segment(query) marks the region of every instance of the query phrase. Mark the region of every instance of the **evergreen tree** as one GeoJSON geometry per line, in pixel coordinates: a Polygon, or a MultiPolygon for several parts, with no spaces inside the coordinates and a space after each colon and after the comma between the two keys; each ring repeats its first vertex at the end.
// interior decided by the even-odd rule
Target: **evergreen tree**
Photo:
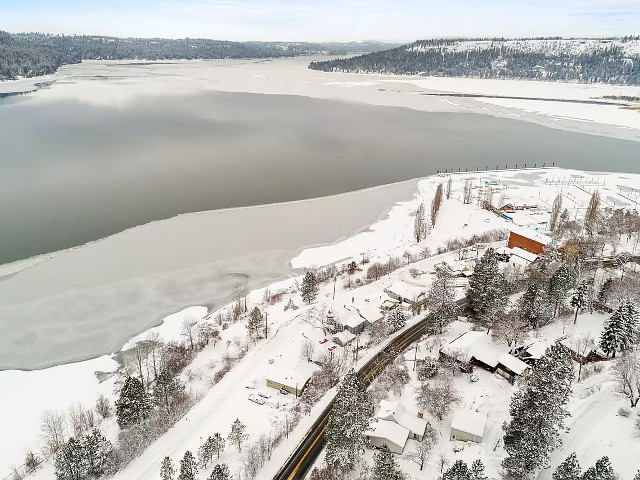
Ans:
{"type": "Polygon", "coordinates": [[[561,265],[553,274],[549,281],[549,296],[555,303],[554,315],[557,315],[559,306],[566,298],[574,283],[573,276],[570,271],[565,265],[561,265]]]}
{"type": "Polygon", "coordinates": [[[403,476],[391,452],[385,444],[379,451],[375,453],[373,458],[374,462],[374,466],[371,479],[374,480],[402,480],[403,476]]]}
{"type": "Polygon", "coordinates": [[[507,303],[506,281],[504,276],[499,270],[498,260],[495,252],[493,248],[489,248],[482,257],[479,263],[475,264],[473,273],[469,279],[469,288],[467,291],[467,304],[473,313],[474,317],[478,319],[489,331],[496,316],[503,311],[507,303]]]}
{"type": "Polygon", "coordinates": [[[72,437],[65,443],[61,447],[56,454],[54,463],[55,473],[57,480],[85,480],[88,471],[85,450],[81,442],[72,437]]]}
{"type": "Polygon", "coordinates": [[[163,370],[156,377],[153,387],[153,399],[156,405],[166,408],[167,412],[171,411],[172,407],[179,398],[184,394],[185,388],[185,384],[176,376],[167,370],[163,370]]]}
{"type": "Polygon", "coordinates": [[[638,470],[638,471],[634,477],[633,480],[640,480],[640,470],[638,470]]]}
{"type": "Polygon", "coordinates": [[[133,376],[129,376],[126,380],[115,403],[116,405],[116,412],[117,422],[120,428],[126,428],[132,425],[141,423],[149,414],[152,409],[152,405],[147,393],[139,380],[133,376]]]}
{"type": "Polygon", "coordinates": [[[472,463],[471,470],[471,480],[487,480],[487,477],[484,471],[485,468],[481,460],[477,459],[472,463]]]}
{"type": "Polygon", "coordinates": [[[504,447],[509,456],[503,460],[502,464],[510,475],[516,478],[524,478],[547,461],[550,454],[560,443],[560,432],[564,425],[564,419],[568,414],[566,407],[571,390],[571,383],[573,376],[573,367],[570,353],[566,347],[561,344],[553,344],[547,351],[534,365],[525,385],[513,395],[510,405],[511,420],[503,425],[504,435],[504,447]]]}
{"type": "Polygon", "coordinates": [[[454,464],[443,474],[442,479],[445,480],[472,480],[471,472],[467,464],[461,460],[456,460],[454,464]]]}
{"type": "Polygon", "coordinates": [[[358,379],[356,373],[352,370],[344,376],[339,386],[329,418],[328,424],[325,431],[326,441],[326,462],[335,469],[348,470],[352,469],[358,458],[364,453],[366,441],[364,433],[369,427],[374,411],[374,405],[365,387],[358,379]]]}
{"type": "Polygon", "coordinates": [[[248,438],[248,434],[246,432],[246,427],[237,417],[232,425],[231,430],[228,436],[228,439],[230,443],[238,448],[238,451],[241,451],[241,446],[244,441],[248,438]]]}
{"type": "Polygon", "coordinates": [[[433,282],[429,290],[426,301],[427,307],[429,311],[429,317],[431,321],[431,329],[436,332],[442,334],[445,328],[455,316],[456,312],[454,278],[451,269],[444,265],[436,271],[436,278],[433,282]]]}
{"type": "Polygon", "coordinates": [[[257,336],[261,332],[264,327],[264,318],[261,312],[257,306],[251,312],[250,316],[248,320],[247,329],[251,337],[257,336]]]}
{"type": "Polygon", "coordinates": [[[586,470],[581,480],[616,480],[618,478],[613,469],[609,459],[607,456],[604,456],[598,460],[594,466],[586,470]]]}
{"type": "Polygon", "coordinates": [[[553,316],[553,306],[550,300],[547,289],[540,283],[532,283],[522,296],[519,302],[519,309],[524,317],[528,320],[531,327],[536,329],[547,324],[553,316]]]}
{"type": "Polygon", "coordinates": [[[301,288],[301,294],[303,299],[306,303],[310,304],[316,299],[319,292],[319,288],[316,275],[313,271],[309,270],[304,276],[301,288]]]}
{"type": "Polygon", "coordinates": [[[211,444],[212,450],[217,456],[218,459],[223,451],[224,453],[225,445],[225,440],[220,433],[216,432],[212,437],[208,437],[211,439],[211,444]]]}
{"type": "Polygon", "coordinates": [[[196,474],[198,473],[197,464],[195,459],[193,455],[190,451],[186,451],[183,458],[180,463],[180,472],[177,480],[196,480],[196,474]]]}
{"type": "Polygon", "coordinates": [[[211,462],[214,454],[213,443],[213,439],[210,435],[205,441],[199,448],[198,453],[198,460],[199,464],[202,468],[206,468],[209,462],[211,462]]]}
{"type": "Polygon", "coordinates": [[[628,300],[624,304],[624,315],[625,319],[624,330],[624,341],[622,346],[624,351],[632,348],[637,344],[638,338],[639,311],[634,301],[628,300]]]}
{"type": "Polygon", "coordinates": [[[626,336],[628,332],[627,327],[626,314],[627,312],[624,304],[621,304],[612,314],[608,320],[604,324],[600,339],[599,346],[607,355],[612,355],[615,359],[615,354],[623,349],[627,341],[626,336]]]}
{"type": "Polygon", "coordinates": [[[603,283],[598,293],[598,302],[603,306],[607,305],[609,300],[609,296],[613,286],[613,279],[609,277],[603,283]]]}
{"type": "Polygon", "coordinates": [[[588,287],[587,282],[583,280],[577,287],[574,292],[571,299],[571,306],[575,308],[574,325],[577,321],[577,316],[580,311],[585,309],[588,305],[588,287]]]}
{"type": "Polygon", "coordinates": [[[402,328],[406,325],[406,316],[400,305],[389,313],[385,319],[388,326],[388,332],[391,333],[395,332],[402,328]]]}
{"type": "Polygon", "coordinates": [[[208,480],[230,480],[231,478],[227,464],[217,464],[214,468],[208,480]]]}
{"type": "Polygon", "coordinates": [[[581,470],[576,454],[572,453],[558,466],[552,476],[552,480],[581,480],[581,470]]]}
{"type": "Polygon", "coordinates": [[[94,428],[92,432],[83,439],[83,444],[87,466],[87,472],[90,478],[99,478],[103,476],[107,473],[107,467],[109,459],[112,455],[113,451],[113,447],[110,441],[106,439],[98,429],[94,428]]]}
{"type": "Polygon", "coordinates": [[[174,476],[175,472],[173,463],[171,459],[166,455],[161,465],[160,474],[161,480],[174,480],[174,476]]]}

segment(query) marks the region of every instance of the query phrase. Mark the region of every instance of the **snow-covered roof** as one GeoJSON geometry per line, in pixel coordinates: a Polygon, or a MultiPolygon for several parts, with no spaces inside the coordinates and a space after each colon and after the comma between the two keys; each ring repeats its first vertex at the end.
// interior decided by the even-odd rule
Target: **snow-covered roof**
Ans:
{"type": "Polygon", "coordinates": [[[491,367],[495,368],[501,355],[507,351],[507,347],[495,344],[486,332],[470,331],[462,335],[443,347],[441,351],[446,354],[453,356],[462,354],[463,358],[459,359],[468,361],[472,357],[481,362],[491,367]]]}
{"type": "Polygon", "coordinates": [[[354,328],[360,325],[368,320],[363,318],[359,315],[357,311],[352,311],[347,309],[339,312],[337,316],[336,322],[344,326],[348,326],[354,328]]]}
{"type": "Polygon", "coordinates": [[[269,370],[266,377],[269,380],[291,387],[296,387],[301,388],[310,378],[313,373],[320,368],[315,363],[298,360],[288,363],[285,357],[278,357],[274,362],[272,366],[269,370]]]}
{"type": "Polygon", "coordinates": [[[473,435],[483,437],[486,420],[486,415],[471,411],[456,410],[454,414],[451,425],[451,428],[473,435]]]}
{"type": "Polygon", "coordinates": [[[525,370],[530,367],[525,363],[519,359],[513,356],[508,353],[505,353],[499,357],[499,363],[503,365],[517,375],[521,375],[525,370]]]}
{"type": "Polygon", "coordinates": [[[413,300],[426,293],[427,288],[421,286],[410,284],[401,280],[397,280],[389,286],[385,288],[385,292],[391,292],[396,295],[405,298],[413,300]]]}
{"type": "Polygon", "coordinates": [[[402,426],[392,421],[378,419],[377,421],[372,423],[370,428],[364,434],[370,437],[375,437],[385,439],[403,448],[407,441],[410,433],[409,429],[402,426]]]}
{"type": "Polygon", "coordinates": [[[400,401],[392,401],[382,400],[378,411],[376,417],[386,420],[393,421],[408,429],[413,433],[423,435],[426,429],[427,421],[426,419],[417,417],[417,412],[408,412],[404,406],[400,401]]]}
{"type": "Polygon", "coordinates": [[[546,352],[551,343],[544,341],[540,341],[528,346],[525,350],[532,358],[537,359],[541,358],[546,352]]]}
{"type": "Polygon", "coordinates": [[[345,330],[334,334],[332,338],[337,339],[338,339],[341,344],[344,345],[346,344],[355,338],[355,335],[349,331],[345,330]]]}
{"type": "Polygon", "coordinates": [[[524,228],[519,228],[511,231],[514,233],[542,244],[545,245],[549,245],[552,241],[552,239],[546,235],[545,235],[540,232],[524,228]]]}
{"type": "Polygon", "coordinates": [[[515,247],[511,249],[512,256],[513,255],[519,257],[525,260],[530,263],[531,263],[537,259],[538,255],[535,254],[527,251],[518,247],[515,247]]]}

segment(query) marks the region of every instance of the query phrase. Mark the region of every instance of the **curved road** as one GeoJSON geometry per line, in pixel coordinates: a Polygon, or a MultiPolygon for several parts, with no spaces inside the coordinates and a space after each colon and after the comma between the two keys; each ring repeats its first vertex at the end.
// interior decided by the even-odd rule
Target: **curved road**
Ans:
{"type": "MultiPolygon", "coordinates": [[[[325,444],[324,432],[333,404],[333,400],[322,412],[307,433],[304,438],[292,453],[283,467],[277,473],[273,480],[287,480],[302,479],[313,464],[325,444]]],[[[376,375],[391,359],[395,358],[395,354],[403,350],[412,343],[420,339],[428,322],[425,318],[398,335],[382,349],[357,372],[358,378],[367,386],[372,382],[376,375]]]]}

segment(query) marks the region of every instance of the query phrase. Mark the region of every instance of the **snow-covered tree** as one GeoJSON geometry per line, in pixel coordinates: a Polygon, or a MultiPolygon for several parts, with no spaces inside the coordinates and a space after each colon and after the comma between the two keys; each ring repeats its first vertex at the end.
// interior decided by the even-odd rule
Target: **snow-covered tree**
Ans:
{"type": "Polygon", "coordinates": [[[126,379],[122,388],[116,401],[116,412],[117,422],[120,428],[126,428],[132,425],[141,423],[149,414],[152,409],[152,404],[150,399],[141,382],[136,377],[130,376],[126,379]]]}
{"type": "Polygon", "coordinates": [[[562,195],[560,192],[556,197],[553,204],[549,224],[551,231],[555,231],[558,224],[559,217],[562,210],[562,195]]]}
{"type": "Polygon", "coordinates": [[[488,478],[485,473],[485,469],[484,465],[481,460],[477,459],[472,463],[470,471],[471,471],[471,480],[485,480],[488,478]]]}
{"type": "Polygon", "coordinates": [[[471,472],[467,464],[461,460],[456,460],[452,466],[443,474],[442,479],[445,480],[472,480],[471,472]]]}
{"type": "Polygon", "coordinates": [[[546,287],[542,284],[537,282],[531,284],[525,292],[518,303],[518,307],[520,314],[528,320],[532,328],[537,329],[547,324],[552,319],[554,312],[554,307],[550,298],[546,287]]]}
{"type": "Polygon", "coordinates": [[[224,464],[219,464],[214,467],[210,476],[208,480],[230,480],[231,478],[228,466],[224,464]]]}
{"type": "Polygon", "coordinates": [[[386,315],[385,320],[388,326],[388,332],[391,333],[395,332],[402,328],[406,325],[406,316],[402,308],[403,307],[398,306],[392,310],[386,315]]]}
{"type": "Polygon", "coordinates": [[[552,476],[552,480],[581,480],[581,468],[578,461],[576,454],[572,453],[557,467],[552,476]]]}
{"type": "Polygon", "coordinates": [[[505,344],[509,347],[516,347],[527,335],[530,325],[526,318],[518,311],[514,309],[498,315],[493,324],[492,337],[497,340],[505,344]]]}
{"type": "Polygon", "coordinates": [[[434,195],[434,198],[431,204],[431,216],[430,214],[431,225],[435,226],[436,221],[443,201],[443,185],[439,184],[434,195]]]}
{"type": "Polygon", "coordinates": [[[170,412],[175,403],[183,396],[185,389],[185,384],[176,376],[167,370],[162,370],[157,376],[153,385],[153,399],[156,405],[160,406],[170,412]]]}
{"type": "Polygon", "coordinates": [[[364,433],[369,427],[374,411],[374,406],[369,395],[364,386],[358,379],[356,373],[352,370],[346,374],[339,385],[325,432],[326,440],[326,462],[334,468],[346,471],[352,469],[359,457],[364,453],[366,441],[364,433]]]}
{"type": "Polygon", "coordinates": [[[257,337],[264,328],[264,318],[261,312],[257,306],[251,312],[248,320],[247,327],[248,332],[251,337],[257,337]]]}
{"type": "Polygon", "coordinates": [[[227,437],[230,443],[238,448],[238,451],[242,451],[241,450],[242,443],[248,439],[248,435],[246,432],[246,427],[237,417],[232,424],[230,433],[227,437]]]}
{"type": "Polygon", "coordinates": [[[506,281],[503,274],[499,271],[498,260],[495,252],[493,248],[489,248],[482,257],[480,261],[475,264],[473,273],[469,279],[469,288],[467,291],[467,304],[476,319],[480,321],[489,331],[497,315],[503,311],[507,303],[507,298],[506,281]]]}
{"type": "Polygon", "coordinates": [[[312,270],[308,270],[304,276],[301,288],[301,295],[304,302],[310,304],[316,299],[319,292],[319,288],[317,278],[315,274],[312,270]]]}
{"type": "Polygon", "coordinates": [[[606,455],[597,460],[596,465],[587,469],[582,476],[582,480],[617,480],[618,477],[614,471],[609,459],[606,455]]]}
{"type": "Polygon", "coordinates": [[[625,304],[621,304],[612,314],[608,320],[604,323],[599,344],[600,348],[608,355],[615,357],[616,353],[624,349],[628,342],[628,328],[626,316],[627,316],[627,311],[625,304]]]}
{"type": "Polygon", "coordinates": [[[402,480],[404,477],[393,457],[393,455],[387,446],[385,444],[379,451],[374,454],[374,465],[371,480],[402,480]]]}
{"type": "Polygon", "coordinates": [[[199,448],[198,451],[198,463],[202,468],[206,468],[207,466],[212,460],[214,454],[213,443],[213,437],[209,436],[199,448]]]}
{"type": "Polygon", "coordinates": [[[424,203],[421,203],[418,208],[415,214],[414,225],[414,238],[417,244],[426,237],[428,233],[429,228],[429,224],[426,219],[425,214],[425,210],[424,203]]]}
{"type": "Polygon", "coordinates": [[[626,300],[623,307],[625,320],[624,327],[625,333],[624,335],[623,350],[627,350],[632,348],[638,343],[638,331],[640,316],[637,305],[632,300],[626,300]]]}
{"type": "Polygon", "coordinates": [[[426,463],[430,453],[437,440],[438,434],[429,422],[427,424],[426,430],[422,441],[416,443],[414,449],[409,453],[409,458],[419,466],[422,471],[425,463],[426,463]]]}
{"type": "Polygon", "coordinates": [[[56,454],[54,463],[55,473],[57,480],[84,480],[87,474],[87,465],[84,447],[81,442],[72,437],[64,444],[60,447],[56,454]]]}
{"type": "Polygon", "coordinates": [[[589,290],[587,283],[583,280],[577,287],[574,291],[571,300],[571,306],[575,308],[574,325],[577,321],[577,317],[580,311],[584,310],[588,306],[589,290]]]}
{"type": "Polygon", "coordinates": [[[225,444],[226,442],[224,438],[220,433],[217,432],[212,436],[208,438],[211,439],[211,446],[213,453],[217,455],[217,458],[219,458],[221,453],[225,451],[225,444]]]}
{"type": "Polygon", "coordinates": [[[628,352],[624,355],[616,362],[611,370],[612,375],[616,381],[617,391],[629,399],[631,408],[634,408],[640,400],[640,353],[635,351],[628,352]]]}
{"type": "Polygon", "coordinates": [[[431,382],[425,382],[416,388],[416,401],[418,406],[422,409],[427,411],[439,420],[442,420],[454,404],[460,400],[459,394],[454,387],[453,383],[449,377],[437,377],[435,381],[431,382]]]}
{"type": "Polygon", "coordinates": [[[439,362],[434,358],[430,357],[426,357],[423,361],[418,364],[417,371],[417,378],[421,381],[425,381],[434,376],[438,373],[439,366],[439,362]]]}
{"type": "Polygon", "coordinates": [[[94,428],[90,434],[84,437],[83,444],[88,477],[97,478],[101,477],[107,473],[109,460],[113,453],[113,446],[109,440],[105,438],[97,428],[94,428]]]}
{"type": "Polygon", "coordinates": [[[428,315],[431,321],[431,329],[441,334],[443,333],[445,328],[455,316],[456,310],[454,284],[454,278],[450,268],[443,264],[437,271],[436,278],[433,282],[427,295],[426,303],[429,311],[428,315]]]}
{"type": "Polygon", "coordinates": [[[549,280],[549,297],[555,302],[554,315],[557,315],[559,306],[564,302],[569,292],[573,288],[574,280],[572,273],[565,265],[561,265],[554,273],[549,280]]]}
{"type": "Polygon", "coordinates": [[[594,233],[594,231],[598,214],[598,210],[600,205],[600,194],[598,190],[595,190],[593,193],[587,208],[584,219],[584,225],[585,229],[590,236],[594,233]]]}
{"type": "Polygon", "coordinates": [[[564,425],[564,419],[568,414],[566,407],[571,390],[571,383],[573,376],[573,366],[569,350],[561,344],[553,344],[534,365],[522,389],[515,392],[510,403],[511,420],[503,425],[504,435],[504,447],[508,454],[501,464],[513,478],[526,478],[528,474],[545,464],[550,454],[560,443],[560,432],[564,425]]]}
{"type": "Polygon", "coordinates": [[[174,480],[175,471],[173,463],[169,456],[165,456],[160,469],[160,474],[161,480],[174,480]]]}
{"type": "Polygon", "coordinates": [[[198,472],[197,463],[193,455],[190,451],[186,451],[183,458],[180,463],[180,472],[177,480],[196,480],[196,476],[198,472]]]}

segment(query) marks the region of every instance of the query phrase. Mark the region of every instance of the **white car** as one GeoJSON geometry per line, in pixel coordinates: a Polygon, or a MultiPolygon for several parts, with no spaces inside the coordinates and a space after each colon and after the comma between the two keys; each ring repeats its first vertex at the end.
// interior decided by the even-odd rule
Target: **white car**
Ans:
{"type": "Polygon", "coordinates": [[[262,397],[252,394],[250,394],[248,398],[251,401],[255,403],[260,405],[264,405],[265,401],[262,397]]]}

